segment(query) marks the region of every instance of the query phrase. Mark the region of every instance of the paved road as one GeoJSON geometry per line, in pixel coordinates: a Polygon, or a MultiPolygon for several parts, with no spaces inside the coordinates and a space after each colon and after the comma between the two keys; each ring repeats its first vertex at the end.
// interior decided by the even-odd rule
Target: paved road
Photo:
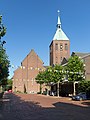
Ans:
{"type": "MultiPolygon", "coordinates": [[[[74,102],[70,100],[68,99],[70,98],[62,98],[50,97],[39,95],[33,95],[19,94],[15,94],[9,93],[4,95],[4,99],[1,101],[0,99],[0,120],[90,120],[90,106],[83,104],[82,104],[79,102],[74,102]]],[[[83,103],[85,103],[84,101],[83,103]]]]}

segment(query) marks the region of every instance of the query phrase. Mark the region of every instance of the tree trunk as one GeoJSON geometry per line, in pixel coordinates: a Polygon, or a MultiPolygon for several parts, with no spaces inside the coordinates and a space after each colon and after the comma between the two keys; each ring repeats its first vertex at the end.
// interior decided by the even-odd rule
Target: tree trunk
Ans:
{"type": "Polygon", "coordinates": [[[75,90],[75,82],[73,82],[73,84],[74,90],[73,95],[76,95],[75,90]]]}
{"type": "Polygon", "coordinates": [[[74,89],[73,95],[76,95],[76,89],[75,86],[77,82],[78,84],[78,81],[74,81],[73,85],[74,89]]]}
{"type": "Polygon", "coordinates": [[[40,84],[40,94],[42,94],[42,84],[40,84]]]}
{"type": "Polygon", "coordinates": [[[57,95],[59,98],[59,82],[58,80],[57,87],[57,95]]]}
{"type": "Polygon", "coordinates": [[[49,96],[49,90],[50,90],[49,86],[47,86],[47,96],[49,96]]]}

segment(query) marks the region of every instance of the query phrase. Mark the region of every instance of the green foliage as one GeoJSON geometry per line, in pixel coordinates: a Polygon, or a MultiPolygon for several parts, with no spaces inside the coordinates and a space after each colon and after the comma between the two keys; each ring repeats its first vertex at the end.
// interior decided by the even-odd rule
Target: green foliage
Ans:
{"type": "Polygon", "coordinates": [[[2,16],[0,16],[0,85],[4,85],[3,86],[7,84],[7,78],[9,75],[9,69],[8,69],[10,65],[10,61],[8,59],[8,55],[7,57],[6,51],[3,47],[3,42],[1,42],[1,37],[3,37],[6,33],[6,28],[3,26],[2,21],[2,16]]]}
{"type": "Polygon", "coordinates": [[[6,33],[6,28],[3,26],[2,21],[2,16],[0,16],[0,38],[3,37],[6,33]]]}
{"type": "Polygon", "coordinates": [[[53,73],[53,82],[56,83],[59,81],[60,82],[62,82],[64,76],[63,67],[60,65],[55,65],[53,69],[54,70],[53,73]]]}
{"type": "Polygon", "coordinates": [[[46,69],[45,73],[45,77],[44,82],[47,84],[53,82],[53,68],[54,67],[50,66],[46,69]]]}
{"type": "Polygon", "coordinates": [[[45,74],[44,70],[43,72],[39,72],[39,74],[35,77],[37,78],[35,78],[37,83],[40,84],[40,92],[39,93],[43,92],[42,91],[42,85],[44,82],[45,74]]]}
{"type": "Polygon", "coordinates": [[[65,71],[67,71],[68,75],[68,80],[71,81],[79,81],[84,79],[84,72],[85,74],[84,66],[82,61],[78,56],[74,55],[75,56],[72,56],[69,58],[67,66],[65,67],[65,71]]]}
{"type": "Polygon", "coordinates": [[[78,89],[79,92],[89,92],[90,94],[90,81],[86,81],[82,80],[84,81],[79,82],[78,89]]]}
{"type": "Polygon", "coordinates": [[[6,81],[8,76],[9,76],[9,68],[8,70],[10,63],[8,59],[8,57],[5,50],[1,45],[0,47],[0,85],[4,84],[2,85],[6,84],[5,81],[6,81]]]}
{"type": "Polygon", "coordinates": [[[42,84],[44,83],[44,72],[39,72],[39,74],[35,77],[37,78],[35,78],[37,83],[42,84]]]}
{"type": "Polygon", "coordinates": [[[7,82],[7,84],[5,88],[7,90],[11,90],[12,88],[12,83],[13,83],[11,79],[8,79],[7,82]]]}
{"type": "Polygon", "coordinates": [[[39,82],[39,84],[48,83],[46,84],[53,82],[53,83],[57,83],[58,81],[62,81],[63,77],[63,73],[64,75],[63,71],[63,67],[59,65],[55,65],[54,67],[50,66],[44,71],[39,73],[36,78],[38,84],[39,82]]]}

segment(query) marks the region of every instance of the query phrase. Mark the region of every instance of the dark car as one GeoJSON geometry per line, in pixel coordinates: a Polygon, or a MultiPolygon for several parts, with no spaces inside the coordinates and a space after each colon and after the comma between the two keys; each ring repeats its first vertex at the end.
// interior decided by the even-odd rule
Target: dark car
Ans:
{"type": "Polygon", "coordinates": [[[78,101],[82,100],[86,100],[87,98],[87,94],[84,92],[82,92],[76,95],[77,96],[72,96],[72,100],[80,100],[78,101]]]}

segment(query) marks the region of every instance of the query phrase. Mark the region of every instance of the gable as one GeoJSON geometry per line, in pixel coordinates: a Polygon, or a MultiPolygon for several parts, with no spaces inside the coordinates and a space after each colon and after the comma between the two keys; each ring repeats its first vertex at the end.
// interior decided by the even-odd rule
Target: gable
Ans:
{"type": "Polygon", "coordinates": [[[61,65],[63,65],[67,63],[69,61],[64,57],[61,63],[61,65]]]}
{"type": "Polygon", "coordinates": [[[22,62],[21,64],[24,66],[31,66],[36,67],[44,65],[43,64],[43,62],[35,52],[36,51],[32,50],[30,52],[25,58],[22,62]]]}

